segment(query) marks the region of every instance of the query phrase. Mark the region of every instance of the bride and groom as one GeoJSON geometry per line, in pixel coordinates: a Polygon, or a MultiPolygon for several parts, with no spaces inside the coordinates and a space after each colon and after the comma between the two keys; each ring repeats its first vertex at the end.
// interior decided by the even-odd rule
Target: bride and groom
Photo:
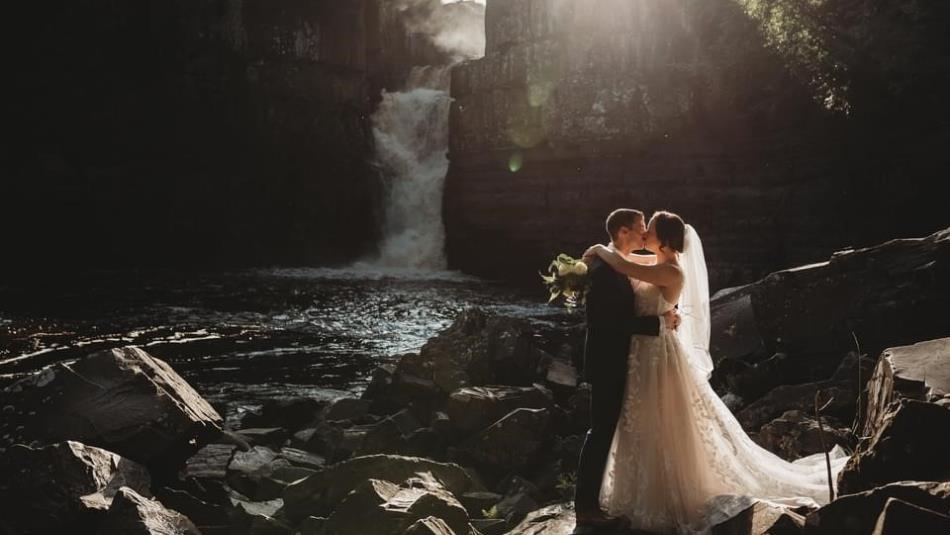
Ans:
{"type": "MultiPolygon", "coordinates": [[[[792,506],[816,506],[828,501],[827,476],[823,453],[789,463],[754,443],[708,383],[713,366],[709,351],[710,323],[708,276],[701,242],[696,231],[673,212],[656,212],[646,224],[643,212],[618,208],[605,221],[611,244],[591,246],[582,257],[589,266],[591,286],[587,296],[587,333],[584,352],[586,376],[591,386],[591,424],[579,459],[575,497],[576,533],[595,533],[597,529],[629,523],[635,529],[656,533],[703,533],[752,505],[757,500],[792,506]],[[651,255],[633,254],[645,248],[651,255]]],[[[832,469],[835,475],[847,459],[840,447],[832,452],[832,469]]]]}

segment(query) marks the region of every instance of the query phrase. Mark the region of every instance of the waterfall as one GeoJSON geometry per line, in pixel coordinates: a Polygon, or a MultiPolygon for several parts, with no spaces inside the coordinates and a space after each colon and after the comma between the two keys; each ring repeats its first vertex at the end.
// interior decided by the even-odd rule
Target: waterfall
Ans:
{"type": "Polygon", "coordinates": [[[442,219],[442,198],[444,181],[448,168],[448,117],[450,104],[449,89],[450,66],[413,67],[404,91],[383,93],[382,100],[372,118],[373,132],[376,144],[376,159],[385,181],[385,206],[380,254],[377,264],[381,267],[395,267],[440,270],[446,267],[444,248],[445,235],[442,219]]]}

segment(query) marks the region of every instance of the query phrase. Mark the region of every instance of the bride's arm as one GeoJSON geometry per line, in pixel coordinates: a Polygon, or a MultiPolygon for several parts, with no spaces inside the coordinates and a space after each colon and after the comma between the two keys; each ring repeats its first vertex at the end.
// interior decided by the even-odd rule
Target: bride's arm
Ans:
{"type": "Polygon", "coordinates": [[[656,255],[652,254],[644,254],[632,253],[625,256],[625,258],[637,264],[642,265],[655,265],[657,261],[656,255]]]}
{"type": "Polygon", "coordinates": [[[672,286],[678,284],[682,279],[682,273],[677,267],[669,264],[655,265],[641,265],[626,259],[619,253],[599,244],[592,247],[585,252],[585,256],[592,253],[597,255],[615,270],[625,275],[659,286],[672,286]]]}

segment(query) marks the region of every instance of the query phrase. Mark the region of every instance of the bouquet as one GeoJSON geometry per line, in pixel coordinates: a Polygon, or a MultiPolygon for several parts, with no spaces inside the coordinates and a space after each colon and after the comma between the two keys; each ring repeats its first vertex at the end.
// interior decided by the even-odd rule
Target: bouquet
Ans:
{"type": "Polygon", "coordinates": [[[548,268],[548,274],[540,273],[543,283],[548,289],[550,293],[549,303],[561,296],[565,298],[564,305],[571,310],[578,305],[584,303],[589,284],[589,279],[587,271],[587,265],[582,261],[561,253],[553,260],[548,268]]]}

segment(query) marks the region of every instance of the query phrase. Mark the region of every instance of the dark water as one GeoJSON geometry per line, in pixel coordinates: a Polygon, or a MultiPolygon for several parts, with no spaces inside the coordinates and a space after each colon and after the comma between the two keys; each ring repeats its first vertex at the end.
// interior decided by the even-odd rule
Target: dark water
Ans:
{"type": "Polygon", "coordinates": [[[41,283],[7,283],[0,288],[0,378],[4,383],[48,363],[78,358],[96,350],[135,344],[173,365],[204,397],[219,405],[226,403],[230,417],[267,399],[305,395],[323,399],[361,391],[375,365],[404,353],[418,350],[427,339],[451,323],[458,312],[471,306],[550,322],[563,313],[561,309],[544,305],[545,292],[539,283],[537,289],[518,289],[458,274],[360,270],[300,269],[273,269],[214,273],[109,273],[103,272],[64,279],[50,276],[41,283]]]}

